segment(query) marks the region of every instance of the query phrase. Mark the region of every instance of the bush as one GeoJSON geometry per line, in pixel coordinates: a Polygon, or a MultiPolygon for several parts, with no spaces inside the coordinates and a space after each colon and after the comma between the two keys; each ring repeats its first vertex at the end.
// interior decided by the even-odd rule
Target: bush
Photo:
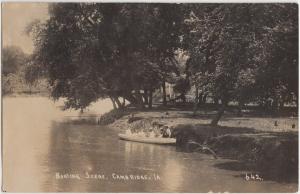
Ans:
{"type": "Polygon", "coordinates": [[[98,121],[98,124],[101,125],[107,125],[112,123],[116,120],[120,118],[126,114],[127,112],[126,110],[122,109],[114,109],[100,116],[100,117],[98,121]]]}

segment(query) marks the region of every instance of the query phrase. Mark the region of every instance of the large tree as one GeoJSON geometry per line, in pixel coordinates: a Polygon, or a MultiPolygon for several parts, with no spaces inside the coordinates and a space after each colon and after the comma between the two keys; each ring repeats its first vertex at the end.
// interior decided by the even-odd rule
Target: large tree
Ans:
{"type": "Polygon", "coordinates": [[[49,10],[50,18],[45,24],[36,24],[31,27],[35,40],[34,62],[48,71],[49,82],[52,87],[52,96],[56,98],[63,97],[67,98],[66,108],[82,109],[99,98],[109,97],[120,107],[119,97],[123,97],[131,103],[142,107],[146,101],[151,108],[151,103],[148,98],[152,99],[152,91],[165,81],[166,74],[176,70],[174,56],[174,50],[178,48],[179,40],[177,31],[179,24],[178,11],[177,6],[162,4],[111,4],[89,3],[61,3],[59,4],[50,4],[49,10]]]}
{"type": "Polygon", "coordinates": [[[298,93],[297,84],[298,77],[297,70],[298,58],[297,37],[298,29],[297,4],[207,4],[203,5],[191,6],[190,17],[185,20],[188,32],[185,38],[185,45],[190,54],[188,65],[192,81],[201,90],[208,90],[217,100],[221,101],[218,113],[211,123],[212,125],[216,125],[220,119],[229,101],[236,100],[242,104],[246,101],[255,100],[255,101],[271,97],[275,99],[274,94],[277,91],[286,91],[290,90],[290,93],[298,93]]]}

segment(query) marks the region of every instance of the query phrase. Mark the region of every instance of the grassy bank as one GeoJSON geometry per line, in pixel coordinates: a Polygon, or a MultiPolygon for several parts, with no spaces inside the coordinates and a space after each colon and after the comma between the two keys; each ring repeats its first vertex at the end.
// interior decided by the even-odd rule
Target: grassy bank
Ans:
{"type": "Polygon", "coordinates": [[[297,182],[298,178],[298,118],[291,116],[276,116],[252,114],[244,114],[241,118],[227,111],[217,127],[210,126],[209,123],[216,111],[212,110],[199,110],[195,116],[190,108],[172,108],[155,108],[151,110],[143,110],[129,109],[125,112],[116,114],[111,113],[108,115],[117,115],[115,118],[106,123],[122,132],[130,128],[141,128],[152,123],[159,123],[172,128],[172,136],[177,139],[177,148],[182,151],[191,152],[195,151],[197,146],[192,145],[187,142],[192,141],[206,145],[216,153],[218,157],[229,158],[237,161],[234,163],[222,164],[219,168],[244,171],[255,172],[259,173],[266,180],[273,180],[283,182],[297,182]],[[132,115],[135,119],[132,122],[132,115]]]}
{"type": "Polygon", "coordinates": [[[50,96],[50,92],[42,91],[23,91],[21,92],[16,92],[3,94],[3,97],[32,97],[37,96],[44,97],[48,97],[50,96]]]}
{"type": "MultiPolygon", "coordinates": [[[[216,110],[210,108],[198,110],[196,116],[193,112],[192,107],[186,106],[180,107],[169,107],[167,108],[157,107],[150,110],[149,109],[139,110],[132,108],[127,108],[125,114],[115,119],[114,122],[111,122],[112,127],[117,127],[119,124],[124,125],[131,114],[135,117],[141,119],[152,119],[157,121],[162,122],[169,126],[176,126],[182,124],[194,124],[192,125],[201,124],[209,124],[211,120],[216,113],[216,110]]],[[[287,114],[275,116],[270,115],[262,113],[259,111],[247,112],[243,113],[243,116],[238,116],[232,111],[227,111],[224,115],[219,122],[219,126],[229,127],[246,128],[251,128],[252,130],[270,132],[298,132],[298,117],[293,114],[287,114]]]]}
{"type": "Polygon", "coordinates": [[[236,170],[253,172],[258,173],[267,180],[273,180],[283,182],[297,182],[298,176],[298,132],[273,132],[261,131],[249,128],[217,126],[219,127],[212,127],[208,125],[195,125],[187,124],[185,125],[178,125],[175,129],[178,147],[185,151],[191,151],[196,150],[187,142],[194,141],[206,145],[216,153],[218,157],[223,157],[237,160],[237,163],[223,164],[222,168],[230,170],[236,170]]]}

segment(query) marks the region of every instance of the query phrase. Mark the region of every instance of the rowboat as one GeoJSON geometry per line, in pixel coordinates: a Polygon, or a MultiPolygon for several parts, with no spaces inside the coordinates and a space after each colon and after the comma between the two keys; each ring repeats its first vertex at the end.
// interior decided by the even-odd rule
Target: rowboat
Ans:
{"type": "Polygon", "coordinates": [[[143,137],[136,135],[129,134],[131,135],[123,134],[118,134],[119,138],[123,140],[138,142],[143,143],[155,144],[166,145],[172,145],[176,144],[176,140],[175,138],[171,138],[153,137],[143,137]]]}

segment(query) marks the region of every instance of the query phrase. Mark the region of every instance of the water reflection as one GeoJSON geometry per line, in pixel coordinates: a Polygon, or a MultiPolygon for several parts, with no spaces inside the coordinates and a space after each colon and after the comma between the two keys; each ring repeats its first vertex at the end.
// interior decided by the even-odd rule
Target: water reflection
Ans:
{"type": "Polygon", "coordinates": [[[241,173],[215,168],[215,164],[225,160],[214,160],[211,156],[194,153],[177,152],[175,147],[137,143],[119,140],[115,130],[85,123],[81,124],[73,122],[76,118],[94,114],[99,114],[109,108],[107,102],[103,102],[105,108],[101,109],[101,103],[98,103],[99,107],[98,112],[88,112],[82,115],[74,111],[63,112],[58,108],[61,102],[55,104],[46,98],[4,98],[3,135],[3,161],[4,189],[11,192],[133,192],[207,192],[211,190],[215,191],[248,192],[283,192],[296,190],[297,185],[286,185],[270,182],[246,182],[241,178],[236,176],[241,173]],[[161,180],[133,180],[113,179],[112,174],[120,176],[130,175],[136,176],[159,176],[161,180]],[[56,174],[79,174],[82,179],[57,179],[56,174]],[[105,179],[85,179],[86,173],[100,175],[104,175],[105,179]]]}
{"type": "Polygon", "coordinates": [[[183,183],[183,172],[182,165],[179,164],[176,160],[172,159],[167,159],[167,164],[164,169],[163,172],[163,176],[166,177],[167,177],[165,184],[169,191],[174,192],[178,191],[181,185],[179,184],[183,183]]]}
{"type": "MultiPolygon", "coordinates": [[[[108,180],[92,180],[82,179],[80,183],[81,187],[78,191],[88,191],[92,192],[97,191],[144,191],[151,185],[153,191],[160,191],[168,182],[172,175],[161,173],[161,171],[168,171],[172,172],[172,169],[168,169],[165,165],[169,166],[169,162],[164,160],[170,157],[174,148],[130,142],[122,141],[116,137],[116,132],[110,129],[92,125],[81,126],[62,123],[59,124],[54,122],[51,132],[51,136],[49,148],[49,160],[45,166],[49,168],[48,172],[52,172],[46,181],[49,181],[45,184],[47,192],[53,190],[64,191],[76,191],[78,183],[75,182],[78,180],[65,180],[63,181],[55,179],[54,172],[58,172],[62,174],[79,174],[84,178],[87,171],[90,174],[104,174],[108,180]],[[151,176],[155,174],[159,175],[163,179],[168,181],[162,185],[161,182],[136,180],[134,181],[114,180],[111,174],[141,176],[146,175],[151,176]],[[72,181],[75,187],[71,186],[72,181]],[[165,167],[160,167],[162,163],[165,167]],[[54,184],[56,188],[52,188],[54,184]]],[[[174,159],[169,167],[173,168],[177,166],[172,165],[175,161],[174,159]]],[[[165,190],[170,190],[166,186],[165,190]]]]}

